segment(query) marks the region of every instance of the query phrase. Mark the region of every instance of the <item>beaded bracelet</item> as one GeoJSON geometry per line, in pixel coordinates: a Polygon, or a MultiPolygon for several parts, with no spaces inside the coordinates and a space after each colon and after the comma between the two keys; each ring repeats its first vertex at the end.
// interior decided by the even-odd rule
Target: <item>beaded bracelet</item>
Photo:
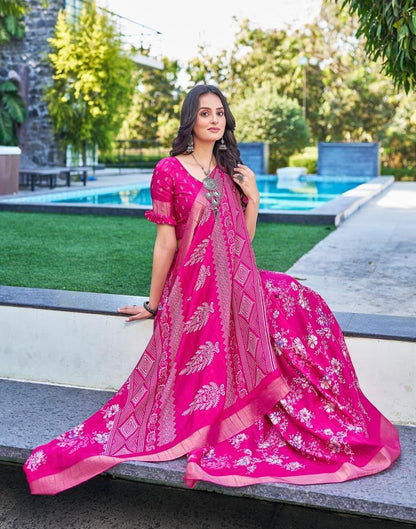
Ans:
{"type": "Polygon", "coordinates": [[[143,306],[145,309],[147,311],[152,314],[152,315],[154,318],[157,314],[158,311],[159,310],[150,308],[149,301],[145,301],[143,304],[143,306]]]}

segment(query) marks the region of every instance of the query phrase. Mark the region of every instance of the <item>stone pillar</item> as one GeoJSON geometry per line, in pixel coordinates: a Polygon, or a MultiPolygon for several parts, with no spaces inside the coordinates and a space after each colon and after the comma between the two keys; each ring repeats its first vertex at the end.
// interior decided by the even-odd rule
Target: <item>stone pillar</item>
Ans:
{"type": "Polygon", "coordinates": [[[23,153],[35,162],[42,165],[63,164],[66,155],[59,146],[57,140],[53,135],[52,126],[48,116],[47,106],[43,99],[44,88],[51,83],[52,72],[45,59],[49,50],[49,45],[47,41],[53,34],[56,22],[58,11],[65,7],[65,0],[55,0],[44,7],[39,0],[30,0],[31,11],[25,16],[25,37],[21,40],[14,40],[0,46],[0,81],[7,80],[11,70],[17,72],[20,78],[19,88],[22,96],[27,104],[27,120],[18,132],[20,144],[23,153]]]}

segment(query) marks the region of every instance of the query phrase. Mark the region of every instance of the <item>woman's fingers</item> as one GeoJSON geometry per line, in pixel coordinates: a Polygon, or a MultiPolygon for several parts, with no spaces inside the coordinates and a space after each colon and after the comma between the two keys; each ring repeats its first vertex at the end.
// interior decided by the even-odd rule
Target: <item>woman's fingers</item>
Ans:
{"type": "Polygon", "coordinates": [[[241,186],[248,182],[252,182],[255,181],[255,175],[253,171],[246,166],[242,164],[238,164],[236,168],[233,170],[235,170],[235,174],[233,175],[233,179],[238,182],[241,186]]]}
{"type": "Polygon", "coordinates": [[[152,315],[142,307],[135,305],[128,305],[117,309],[119,313],[127,314],[131,315],[124,321],[129,322],[143,319],[147,319],[153,316],[152,315]]]}
{"type": "Polygon", "coordinates": [[[254,197],[258,195],[258,191],[255,174],[251,169],[246,166],[242,164],[238,164],[235,170],[235,174],[233,175],[233,179],[241,188],[247,197],[247,198],[254,197]]]}
{"type": "Polygon", "coordinates": [[[126,305],[126,306],[119,308],[118,307],[118,312],[122,313],[131,314],[137,314],[141,311],[141,307],[140,307],[136,305],[126,305]]]}
{"type": "Polygon", "coordinates": [[[147,316],[146,311],[143,311],[139,313],[131,316],[126,319],[125,321],[128,322],[134,321],[142,319],[146,319],[148,318],[148,314],[147,316]]]}

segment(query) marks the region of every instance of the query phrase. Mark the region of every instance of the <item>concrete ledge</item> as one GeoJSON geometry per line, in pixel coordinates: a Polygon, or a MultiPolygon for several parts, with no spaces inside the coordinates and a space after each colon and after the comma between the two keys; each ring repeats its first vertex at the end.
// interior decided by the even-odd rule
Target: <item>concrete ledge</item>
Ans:
{"type": "MultiPolygon", "coordinates": [[[[0,305],[37,308],[41,309],[115,315],[117,307],[127,304],[141,304],[146,298],[139,296],[131,296],[82,292],[7,286],[0,285],[0,305]]],[[[361,313],[335,312],[336,317],[345,335],[384,339],[393,339],[403,341],[416,342],[416,318],[384,315],[376,315],[361,313]]]]}
{"type": "MultiPolygon", "coordinates": [[[[116,391],[124,382],[136,364],[151,337],[153,326],[152,320],[127,324],[115,310],[126,303],[141,304],[144,298],[137,297],[2,286],[0,290],[0,378],[116,391]]],[[[337,317],[346,336],[347,343],[362,389],[368,397],[392,422],[416,425],[416,344],[415,337],[416,327],[414,319],[360,314],[338,313],[337,317]]]]}
{"type": "Polygon", "coordinates": [[[376,339],[383,339],[416,342],[416,318],[399,316],[380,315],[360,313],[334,312],[335,315],[345,335],[352,337],[364,337],[376,339]]]}
{"type": "Polygon", "coordinates": [[[82,312],[94,314],[117,314],[117,308],[126,304],[142,304],[147,298],[136,296],[131,296],[95,293],[47,289],[42,289],[22,287],[4,286],[0,285],[0,305],[6,305],[20,307],[27,307],[51,310],[78,312],[82,312]]]}
{"type": "MultiPolygon", "coordinates": [[[[238,488],[226,488],[202,482],[197,485],[197,489],[223,494],[332,510],[370,517],[375,517],[411,523],[416,521],[416,505],[414,475],[416,460],[414,445],[416,441],[416,428],[401,426],[399,430],[403,452],[400,458],[391,468],[380,474],[340,484],[301,486],[281,484],[267,484],[238,488]]],[[[33,448],[48,441],[84,420],[107,402],[113,393],[67,387],[0,380],[0,393],[3,402],[0,408],[0,461],[23,463],[33,448]]],[[[182,458],[171,462],[153,463],[135,462],[119,464],[109,472],[113,477],[184,488],[183,478],[186,461],[182,458]]]]}

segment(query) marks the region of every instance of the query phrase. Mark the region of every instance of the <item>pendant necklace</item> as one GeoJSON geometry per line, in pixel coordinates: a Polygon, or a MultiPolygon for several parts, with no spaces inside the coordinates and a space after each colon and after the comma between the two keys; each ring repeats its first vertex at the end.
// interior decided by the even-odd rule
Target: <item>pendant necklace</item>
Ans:
{"type": "Polygon", "coordinates": [[[202,170],[205,175],[205,177],[202,182],[203,186],[207,190],[205,194],[206,198],[211,202],[212,208],[214,212],[214,216],[217,217],[219,209],[220,198],[220,194],[217,188],[217,184],[215,180],[209,176],[210,174],[211,165],[213,160],[213,155],[212,153],[207,172],[204,168],[196,158],[192,152],[191,154],[197,164],[202,170]]]}

